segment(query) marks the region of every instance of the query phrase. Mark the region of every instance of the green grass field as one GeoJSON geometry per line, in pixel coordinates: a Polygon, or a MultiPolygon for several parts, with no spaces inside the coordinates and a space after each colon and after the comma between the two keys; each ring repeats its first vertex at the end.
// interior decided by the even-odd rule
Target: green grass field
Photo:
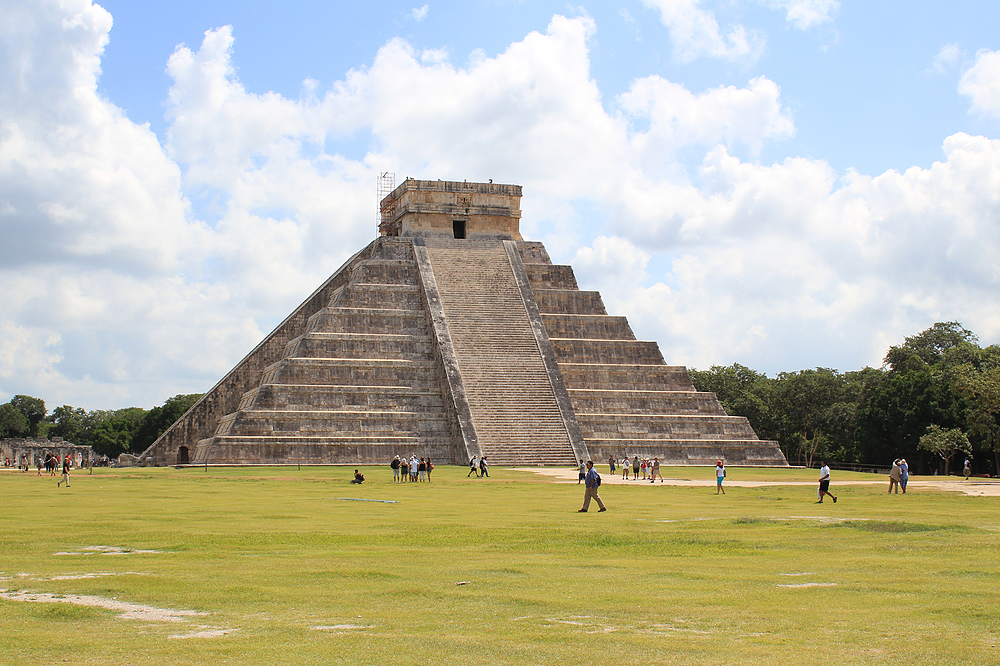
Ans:
{"type": "MultiPolygon", "coordinates": [[[[70,489],[56,488],[57,479],[13,472],[0,473],[0,590],[0,662],[15,664],[401,664],[424,663],[477,664],[675,663],[680,664],[1000,664],[1000,499],[934,491],[886,496],[884,486],[837,486],[837,482],[874,477],[837,471],[833,480],[839,503],[815,504],[815,486],[730,487],[726,496],[716,496],[712,469],[664,469],[664,476],[706,479],[703,488],[640,484],[602,487],[609,512],[579,514],[583,489],[526,472],[494,468],[490,480],[466,479],[467,469],[439,466],[431,484],[392,485],[389,467],[364,469],[370,481],[361,486],[347,484],[354,468],[127,469],[75,474],[70,489]],[[134,606],[113,609],[67,601],[146,606],[132,620],[120,616],[134,606]],[[157,609],[205,613],[158,618],[157,609]],[[337,498],[389,499],[399,503],[348,501],[337,498]],[[98,546],[125,549],[118,554],[92,549],[98,546]]],[[[813,480],[816,470],[730,470],[729,480],[813,480]]]]}

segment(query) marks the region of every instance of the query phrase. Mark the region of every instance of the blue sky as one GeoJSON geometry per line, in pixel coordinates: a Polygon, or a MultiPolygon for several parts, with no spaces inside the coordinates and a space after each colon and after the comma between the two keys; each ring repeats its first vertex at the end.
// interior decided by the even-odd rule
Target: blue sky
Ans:
{"type": "Polygon", "coordinates": [[[547,2],[283,3],[0,0],[7,20],[0,32],[0,276],[0,399],[21,392],[92,409],[157,404],[172,394],[204,391],[373,234],[375,174],[511,182],[525,186],[523,235],[544,242],[555,260],[574,264],[582,286],[601,290],[610,311],[628,316],[639,337],[658,341],[668,362],[698,367],[739,362],[769,373],[820,366],[849,370],[879,364],[886,348],[938,321],[960,320],[988,345],[1000,340],[1000,5],[982,2],[851,2],[832,0],[661,0],[573,5],[547,2]]]}

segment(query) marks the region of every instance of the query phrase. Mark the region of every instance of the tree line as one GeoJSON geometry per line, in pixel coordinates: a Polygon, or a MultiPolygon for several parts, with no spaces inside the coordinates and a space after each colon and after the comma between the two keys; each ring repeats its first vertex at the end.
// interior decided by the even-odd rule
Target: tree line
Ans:
{"type": "Polygon", "coordinates": [[[164,404],[148,410],[136,407],[113,410],[86,410],[63,404],[48,412],[42,399],[18,394],[9,402],[0,406],[0,437],[59,437],[74,444],[91,446],[96,453],[112,458],[124,453],[138,454],[142,452],[199,399],[203,394],[188,394],[171,397],[164,404]]]}
{"type": "Polygon", "coordinates": [[[690,371],[697,390],[714,392],[730,415],[746,416],[761,439],[777,440],[789,463],[811,466],[818,459],[883,467],[900,457],[906,458],[916,473],[950,473],[955,456],[972,458],[976,473],[996,474],[1000,464],[1000,345],[980,347],[977,336],[957,322],[938,323],[888,350],[881,367],[845,372],[823,368],[780,373],[772,378],[742,365],[712,366],[708,371],[690,371]]]}

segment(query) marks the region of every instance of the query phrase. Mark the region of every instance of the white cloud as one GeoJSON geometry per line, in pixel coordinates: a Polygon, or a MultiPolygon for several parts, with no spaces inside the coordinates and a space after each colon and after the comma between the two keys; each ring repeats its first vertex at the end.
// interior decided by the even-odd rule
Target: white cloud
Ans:
{"type": "Polygon", "coordinates": [[[711,146],[719,143],[746,146],[757,153],[768,140],[794,136],[794,124],[787,110],[781,108],[779,86],[764,77],[752,79],[748,88],[720,87],[695,95],[680,85],[655,76],[636,80],[627,92],[618,99],[628,116],[649,120],[649,130],[634,132],[632,140],[646,165],[669,160],[678,149],[687,146],[711,146]]]}
{"type": "Polygon", "coordinates": [[[761,4],[767,7],[775,9],[784,9],[786,13],[786,20],[795,28],[805,30],[833,21],[840,7],[839,0],[760,0],[761,4]]]}
{"type": "Polygon", "coordinates": [[[943,73],[949,71],[956,66],[961,55],[961,49],[957,43],[942,45],[935,57],[933,62],[928,71],[943,73]]]}
{"type": "Polygon", "coordinates": [[[413,8],[411,11],[411,15],[417,22],[424,20],[428,14],[429,10],[429,5],[426,4],[419,8],[413,8]]]}
{"type": "Polygon", "coordinates": [[[738,61],[752,61],[759,57],[765,43],[764,38],[755,31],[738,24],[730,26],[726,32],[722,32],[713,12],[700,7],[700,0],[642,0],[645,6],[659,10],[661,21],[670,33],[675,59],[682,62],[691,62],[703,56],[738,61]]]}
{"type": "Polygon", "coordinates": [[[958,89],[960,93],[969,97],[972,103],[970,111],[985,116],[1000,118],[1000,51],[992,51],[984,49],[977,52],[975,64],[963,73],[958,89]]]}

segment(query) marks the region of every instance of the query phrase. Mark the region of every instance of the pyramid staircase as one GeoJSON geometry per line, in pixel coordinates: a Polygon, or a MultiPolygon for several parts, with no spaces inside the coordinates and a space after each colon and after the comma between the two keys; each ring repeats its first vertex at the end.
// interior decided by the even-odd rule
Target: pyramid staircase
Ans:
{"type": "Polygon", "coordinates": [[[560,408],[503,241],[429,239],[425,242],[464,386],[481,452],[497,465],[538,464],[575,465],[576,459],[565,420],[560,408]]]}

